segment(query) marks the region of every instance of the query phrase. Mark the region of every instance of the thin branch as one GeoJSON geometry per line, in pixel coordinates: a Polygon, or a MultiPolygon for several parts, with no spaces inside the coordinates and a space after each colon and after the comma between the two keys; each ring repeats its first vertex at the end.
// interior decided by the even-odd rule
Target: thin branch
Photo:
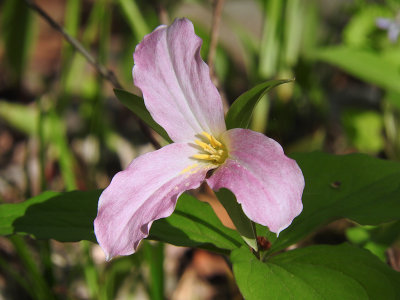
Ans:
{"type": "Polygon", "coordinates": [[[214,4],[213,15],[211,31],[210,39],[210,43],[207,62],[209,66],[210,70],[210,75],[214,77],[214,63],[218,41],[219,33],[220,22],[221,18],[222,10],[224,4],[224,0],[214,0],[214,4]]]}
{"type": "Polygon", "coordinates": [[[158,3],[156,6],[156,9],[159,20],[161,24],[166,24],[167,26],[170,22],[169,18],[168,13],[165,7],[162,3],[158,3]]]}
{"type": "MultiPolygon", "coordinates": [[[[40,15],[46,22],[63,36],[78,52],[82,54],[85,58],[97,71],[103,78],[107,80],[112,84],[114,88],[122,89],[122,86],[119,82],[113,71],[109,70],[104,66],[99,63],[83,46],[80,42],[71,36],[55,21],[41,8],[32,0],[24,0],[29,7],[40,15]]],[[[149,140],[152,145],[157,149],[162,148],[158,142],[154,137],[151,132],[148,126],[141,120],[137,116],[137,121],[141,130],[144,134],[149,140]]]]}
{"type": "Polygon", "coordinates": [[[229,110],[229,105],[226,99],[226,96],[223,90],[221,89],[219,81],[215,73],[214,64],[218,42],[220,24],[223,6],[224,4],[224,0],[214,0],[213,5],[213,13],[211,30],[210,37],[210,43],[207,61],[209,67],[209,71],[212,82],[214,83],[219,90],[221,97],[225,113],[229,110]]]}
{"type": "Polygon", "coordinates": [[[103,66],[97,62],[93,56],[83,47],[81,43],[71,36],[55,21],[41,8],[32,0],[25,0],[25,1],[29,7],[38,13],[41,17],[47,21],[47,23],[57,31],[62,34],[65,39],[79,52],[80,52],[91,65],[107,80],[116,88],[122,89],[122,86],[118,81],[114,73],[103,66]]]}

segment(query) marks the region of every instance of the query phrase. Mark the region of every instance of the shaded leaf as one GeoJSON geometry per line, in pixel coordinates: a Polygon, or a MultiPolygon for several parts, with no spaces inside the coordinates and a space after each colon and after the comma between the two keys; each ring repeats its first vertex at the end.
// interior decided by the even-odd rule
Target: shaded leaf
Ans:
{"type": "MultiPolygon", "coordinates": [[[[63,242],[86,240],[96,242],[93,227],[93,222],[97,214],[97,206],[101,190],[92,191],[76,191],[63,193],[47,192],[21,203],[0,205],[0,235],[21,234],[27,234],[39,239],[53,239],[63,242]]],[[[223,253],[227,253],[243,244],[241,239],[237,232],[223,226],[209,205],[187,194],[183,194],[179,199],[177,206],[173,214],[168,218],[155,221],[151,228],[149,239],[167,242],[178,246],[197,247],[223,253]]]]}
{"type": "Polygon", "coordinates": [[[256,229],[254,224],[244,213],[241,206],[237,201],[236,197],[230,190],[223,188],[219,189],[221,190],[215,192],[218,199],[224,207],[237,230],[245,242],[256,251],[258,251],[257,237],[256,233],[256,229]]]}
{"type": "Polygon", "coordinates": [[[208,203],[201,202],[195,198],[187,194],[183,194],[179,199],[176,209],[173,214],[169,217],[165,219],[161,219],[153,223],[150,232],[149,239],[152,239],[169,243],[179,246],[196,247],[207,249],[213,251],[227,254],[244,243],[237,232],[222,225],[221,221],[217,217],[211,207],[208,203]]]}
{"type": "Polygon", "coordinates": [[[29,52],[32,47],[30,47],[33,41],[34,36],[33,33],[34,25],[32,21],[32,13],[27,5],[22,1],[6,0],[2,6],[2,10],[1,14],[2,18],[1,24],[2,30],[2,37],[4,40],[5,51],[3,61],[7,63],[10,73],[15,81],[16,84],[20,84],[22,79],[29,52]]]}
{"type": "Polygon", "coordinates": [[[226,123],[227,129],[238,128],[248,128],[249,126],[254,107],[255,107],[259,100],[271,89],[281,84],[290,82],[293,80],[271,80],[257,85],[251,89],[239,96],[234,102],[227,113],[225,121],[226,123]]]}
{"type": "Polygon", "coordinates": [[[23,234],[28,234],[39,239],[54,239],[63,242],[68,242],[84,240],[96,241],[93,229],[93,221],[97,213],[97,204],[101,191],[97,190],[93,191],[76,191],[63,193],[51,192],[47,192],[21,203],[13,204],[4,204],[0,205],[0,235],[8,235],[16,233],[23,234]]]}
{"type": "Polygon", "coordinates": [[[117,98],[129,109],[137,116],[162,137],[168,142],[172,142],[165,130],[157,123],[153,119],[146,107],[142,98],[126,91],[118,89],[114,89],[114,92],[117,98]]]}
{"type": "Polygon", "coordinates": [[[290,227],[282,232],[272,246],[271,251],[276,251],[291,245],[307,235],[320,226],[334,220],[342,218],[348,218],[364,225],[374,225],[400,219],[400,163],[371,157],[363,154],[337,155],[332,155],[320,152],[293,155],[302,170],[306,182],[302,200],[304,207],[302,213],[294,221],[290,227]]]}

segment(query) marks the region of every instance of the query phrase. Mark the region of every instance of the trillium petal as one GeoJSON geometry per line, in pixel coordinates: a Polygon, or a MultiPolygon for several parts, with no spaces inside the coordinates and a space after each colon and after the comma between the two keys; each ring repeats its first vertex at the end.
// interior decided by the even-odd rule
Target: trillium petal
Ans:
{"type": "Polygon", "coordinates": [[[141,89],[144,98],[145,104],[155,121],[165,129],[174,142],[188,142],[194,140],[195,135],[204,131],[217,136],[226,130],[221,99],[219,93],[209,77],[209,69],[205,62],[201,59],[200,52],[202,41],[194,32],[193,24],[188,19],[176,19],[171,26],[160,26],[154,31],[145,37],[141,43],[137,46],[134,55],[133,77],[135,85],[141,89]]]}
{"type": "Polygon", "coordinates": [[[175,143],[164,147],[159,150],[145,154],[134,160],[127,169],[116,174],[111,183],[102,193],[99,200],[98,213],[94,223],[95,233],[97,240],[109,259],[117,255],[128,255],[134,253],[140,241],[148,235],[150,227],[153,221],[171,215],[175,207],[177,199],[184,191],[199,187],[210,167],[199,163],[190,158],[198,150],[186,143],[175,143]]]}
{"type": "Polygon", "coordinates": [[[382,29],[389,29],[390,25],[391,27],[392,21],[393,20],[386,18],[377,18],[376,21],[377,28],[378,27],[382,29]]]}
{"type": "Polygon", "coordinates": [[[262,134],[247,129],[233,129],[224,133],[221,137],[229,152],[229,157],[214,173],[207,181],[211,188],[215,190],[225,187],[234,193],[245,214],[253,221],[266,226],[273,232],[278,233],[290,225],[292,221],[302,210],[301,198],[304,187],[304,178],[300,169],[295,161],[285,156],[281,146],[275,141],[262,134]]]}
{"type": "Polygon", "coordinates": [[[388,33],[388,38],[394,43],[396,42],[400,33],[400,25],[396,23],[393,23],[390,27],[388,33]]]}

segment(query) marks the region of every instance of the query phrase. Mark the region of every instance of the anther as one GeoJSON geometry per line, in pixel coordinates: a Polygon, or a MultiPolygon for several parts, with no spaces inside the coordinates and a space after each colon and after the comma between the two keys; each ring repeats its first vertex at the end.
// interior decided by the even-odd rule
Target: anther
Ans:
{"type": "Polygon", "coordinates": [[[198,140],[193,141],[206,153],[201,153],[191,156],[196,159],[211,161],[214,164],[222,164],[225,160],[227,156],[226,150],[223,144],[220,142],[210,134],[206,132],[202,132],[203,138],[204,141],[198,140]]]}

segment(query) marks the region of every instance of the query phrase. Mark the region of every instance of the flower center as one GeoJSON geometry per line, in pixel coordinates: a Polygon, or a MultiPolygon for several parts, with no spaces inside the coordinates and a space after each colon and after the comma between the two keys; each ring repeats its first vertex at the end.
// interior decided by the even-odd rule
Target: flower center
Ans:
{"type": "Polygon", "coordinates": [[[206,132],[202,132],[201,139],[204,141],[198,140],[193,141],[202,148],[201,152],[192,156],[192,157],[197,159],[209,161],[214,164],[219,165],[223,163],[226,159],[228,155],[226,147],[213,136],[206,132]]]}

